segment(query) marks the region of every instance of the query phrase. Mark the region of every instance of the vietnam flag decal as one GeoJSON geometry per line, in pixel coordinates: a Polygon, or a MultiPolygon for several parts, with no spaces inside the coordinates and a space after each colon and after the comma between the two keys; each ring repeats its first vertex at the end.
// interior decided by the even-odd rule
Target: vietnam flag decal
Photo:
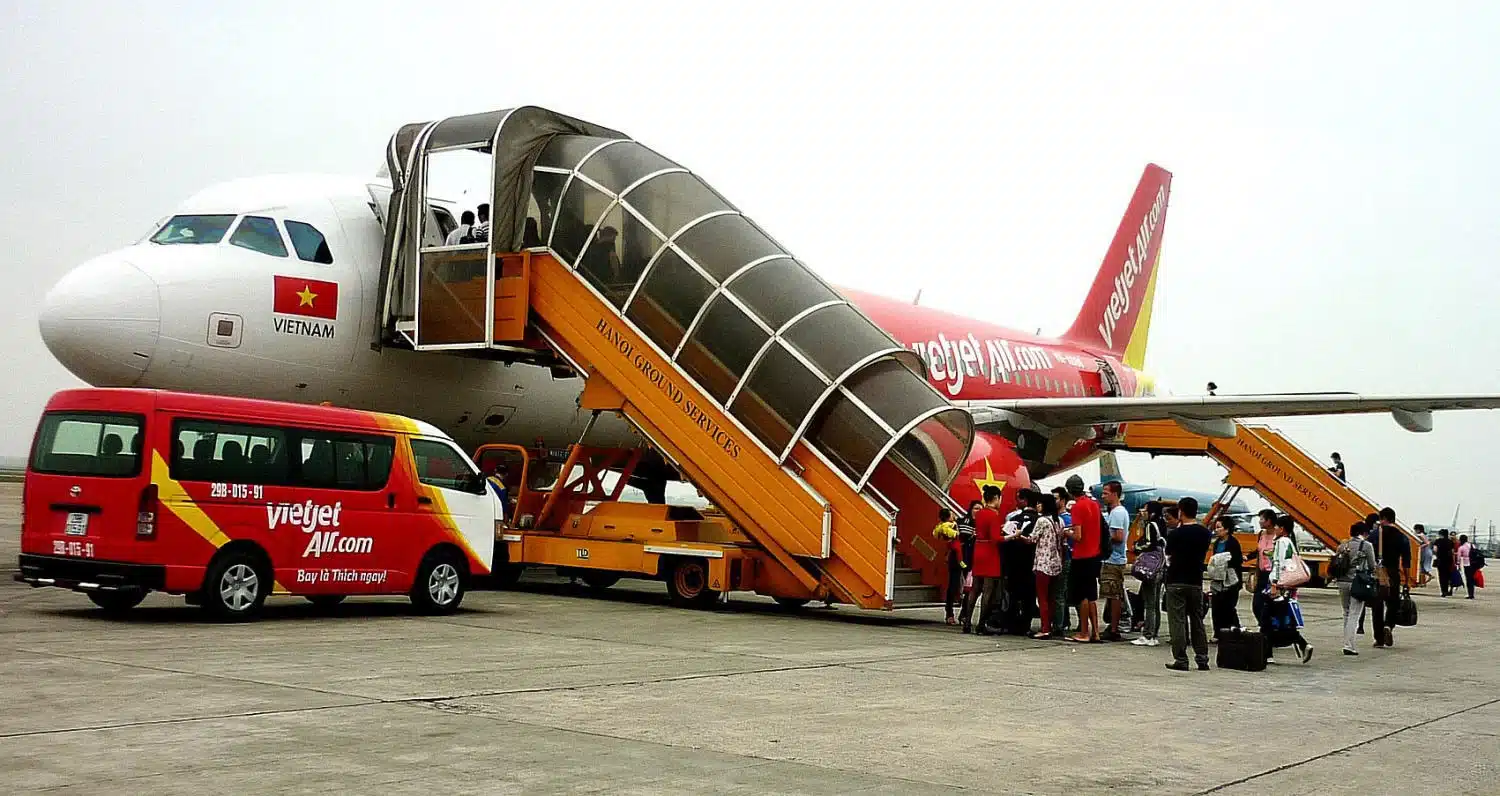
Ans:
{"type": "Polygon", "coordinates": [[[331,320],[337,318],[338,283],[276,275],[274,279],[273,313],[295,315],[331,320]]]}

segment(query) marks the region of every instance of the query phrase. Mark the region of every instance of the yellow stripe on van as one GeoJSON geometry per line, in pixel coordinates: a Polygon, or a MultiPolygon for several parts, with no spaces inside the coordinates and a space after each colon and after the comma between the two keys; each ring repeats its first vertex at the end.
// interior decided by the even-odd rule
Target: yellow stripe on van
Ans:
{"type": "MultiPolygon", "coordinates": [[[[163,506],[180,520],[217,549],[232,541],[197,504],[181,484],[171,478],[168,465],[159,453],[152,452],[152,482],[157,487],[159,505],[163,506]]],[[[273,577],[272,593],[287,594],[288,590],[273,577]]]]}
{"type": "Polygon", "coordinates": [[[181,485],[170,477],[168,465],[159,453],[153,452],[152,467],[152,482],[157,486],[159,501],[177,517],[217,549],[230,541],[213,520],[197,506],[193,499],[181,485]]]}

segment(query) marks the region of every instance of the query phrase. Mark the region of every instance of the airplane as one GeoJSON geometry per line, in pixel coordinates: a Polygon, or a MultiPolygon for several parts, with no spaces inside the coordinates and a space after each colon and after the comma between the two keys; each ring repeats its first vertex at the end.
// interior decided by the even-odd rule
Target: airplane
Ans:
{"type": "MultiPolygon", "coordinates": [[[[138,386],[374,409],[425,418],[469,448],[498,440],[555,447],[576,441],[587,426],[591,445],[639,445],[642,441],[624,419],[605,416],[592,425],[577,403],[583,382],[567,368],[381,346],[383,227],[391,184],[388,176],[272,175],[224,182],[191,196],[135,243],[76,265],[50,289],[39,314],[40,333],[51,354],[72,373],[94,386],[138,386]]],[[[1045,337],[849,288],[842,295],[900,344],[918,354],[931,384],[976,421],[975,445],[949,492],[961,504],[977,497],[985,485],[999,486],[1011,501],[1015,490],[1090,460],[1123,422],[1168,418],[1197,433],[1232,437],[1234,418],[1388,411],[1408,431],[1430,431],[1432,410],[1500,408],[1500,395],[1364,396],[1348,393],[1157,397],[1154,379],[1143,370],[1172,175],[1153,163],[1146,167],[1076,319],[1061,336],[1045,337]]],[[[430,202],[428,234],[440,236],[453,227],[457,208],[430,202]]],[[[647,494],[659,503],[670,472],[646,469],[647,494]]]]}
{"type": "MultiPolygon", "coordinates": [[[[1107,451],[1099,457],[1100,481],[1089,488],[1091,493],[1096,499],[1101,499],[1104,484],[1117,481],[1122,487],[1122,503],[1133,517],[1148,501],[1178,501],[1185,497],[1192,497],[1205,509],[1215,503],[1221,494],[1130,482],[1122,475],[1115,452],[1107,451]]],[[[1251,511],[1243,501],[1235,498],[1223,512],[1235,516],[1250,515],[1251,511]]]]}

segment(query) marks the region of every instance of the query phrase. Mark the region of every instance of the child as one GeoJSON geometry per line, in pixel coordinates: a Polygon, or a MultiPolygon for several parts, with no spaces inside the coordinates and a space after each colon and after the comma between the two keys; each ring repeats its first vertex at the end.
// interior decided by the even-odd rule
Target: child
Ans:
{"type": "Polygon", "coordinates": [[[952,625],[957,623],[954,613],[954,605],[958,598],[963,577],[964,567],[960,545],[958,539],[959,533],[951,510],[943,507],[938,514],[938,522],[932,532],[939,544],[947,548],[947,586],[945,596],[946,624],[952,625]]]}

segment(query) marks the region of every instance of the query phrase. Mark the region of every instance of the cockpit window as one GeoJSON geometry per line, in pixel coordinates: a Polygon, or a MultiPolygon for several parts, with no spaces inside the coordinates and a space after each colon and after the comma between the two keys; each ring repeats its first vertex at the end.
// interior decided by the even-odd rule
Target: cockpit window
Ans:
{"type": "Polygon", "coordinates": [[[302,222],[289,220],[284,223],[298,257],[302,260],[322,264],[331,264],[333,260],[331,252],[328,247],[324,235],[312,225],[302,222]]]}
{"type": "Polygon", "coordinates": [[[151,239],[153,243],[166,245],[175,244],[216,244],[220,242],[236,217],[235,215],[178,215],[171,217],[151,239]]]}
{"type": "Polygon", "coordinates": [[[230,240],[231,244],[269,255],[280,257],[286,257],[288,253],[279,229],[272,218],[247,215],[239,225],[230,240]]]}

